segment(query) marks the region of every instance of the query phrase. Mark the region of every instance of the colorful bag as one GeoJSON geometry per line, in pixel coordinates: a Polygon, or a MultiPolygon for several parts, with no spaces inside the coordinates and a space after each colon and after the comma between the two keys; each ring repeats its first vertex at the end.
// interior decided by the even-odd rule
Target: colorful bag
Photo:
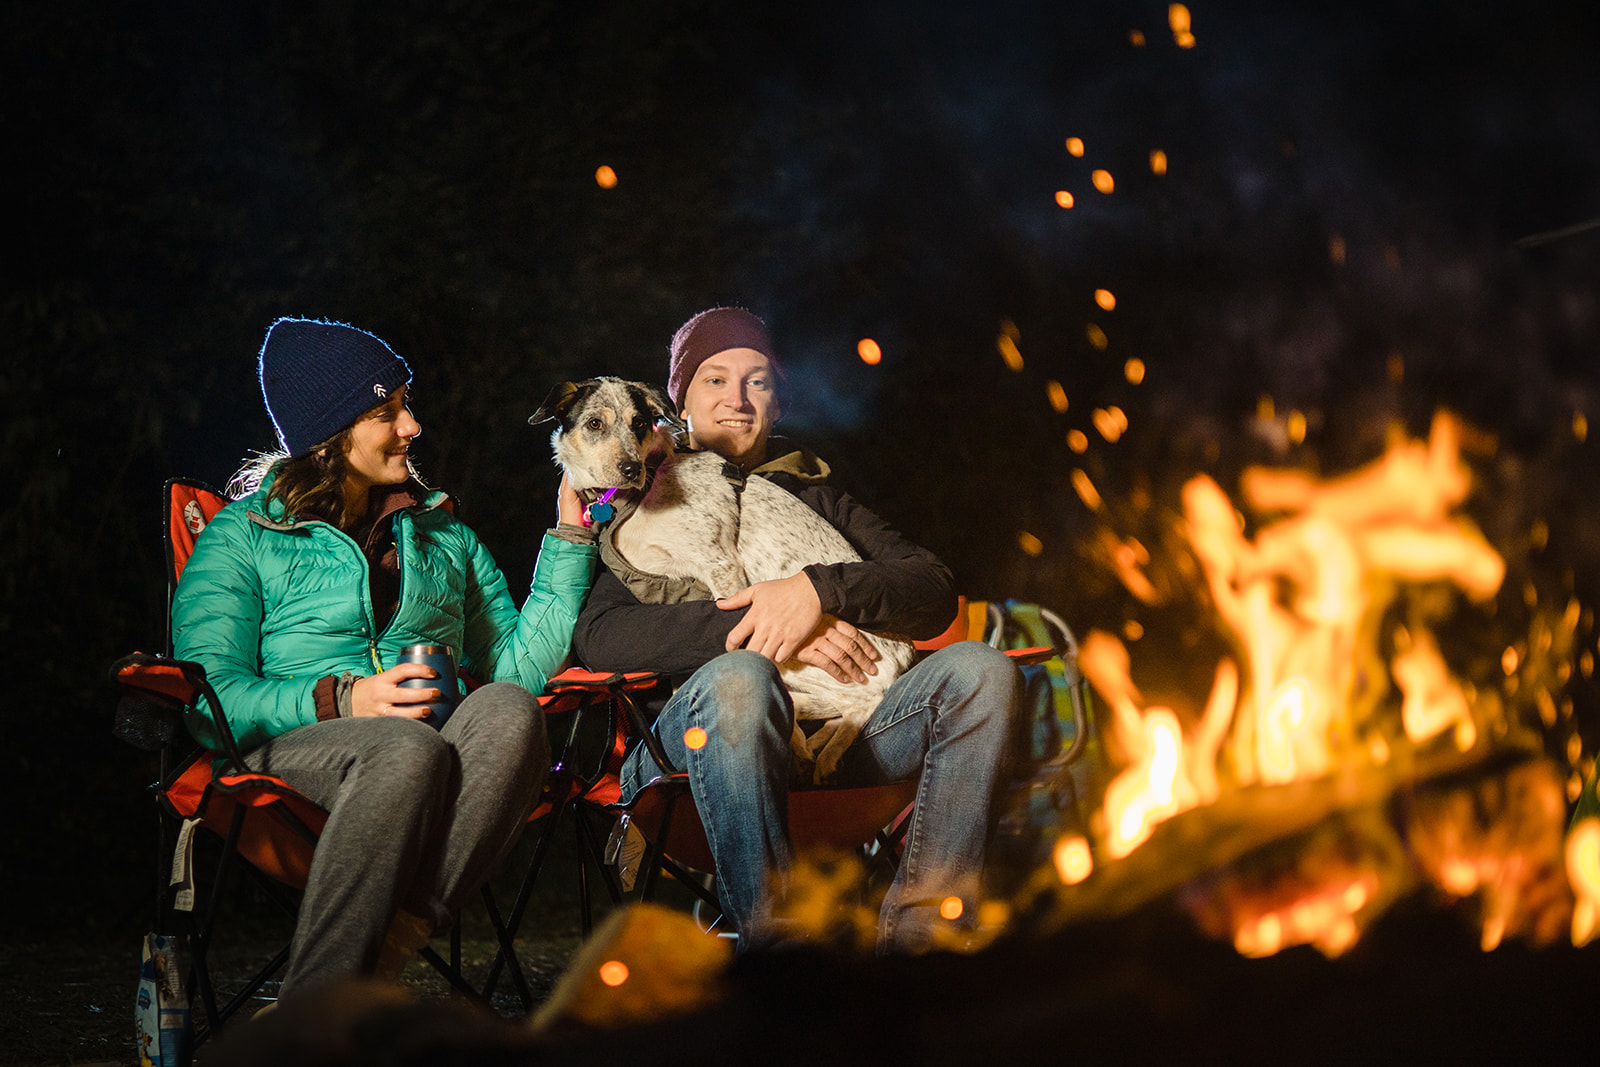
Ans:
{"type": "Polygon", "coordinates": [[[1022,756],[1028,767],[1067,761],[1080,749],[1079,734],[1087,729],[1088,702],[1087,689],[1077,668],[1077,644],[1070,630],[1059,616],[1037,604],[1013,600],[988,603],[989,625],[985,635],[989,644],[1005,650],[1045,646],[1056,649],[1058,654],[1041,664],[1021,668],[1026,684],[1024,698],[1026,731],[1022,741],[1022,756]]]}
{"type": "Polygon", "coordinates": [[[145,935],[135,1009],[136,1043],[141,1067],[174,1067],[186,1061],[190,1022],[188,1000],[184,990],[177,949],[177,938],[152,933],[145,935]]]}

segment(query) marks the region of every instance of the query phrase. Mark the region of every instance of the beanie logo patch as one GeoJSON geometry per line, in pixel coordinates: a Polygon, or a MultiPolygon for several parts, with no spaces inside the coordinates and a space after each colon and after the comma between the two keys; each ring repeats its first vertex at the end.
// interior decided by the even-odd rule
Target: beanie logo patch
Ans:
{"type": "Polygon", "coordinates": [[[379,397],[385,397],[388,395],[388,391],[382,384],[374,383],[373,388],[374,393],[379,397]]]}

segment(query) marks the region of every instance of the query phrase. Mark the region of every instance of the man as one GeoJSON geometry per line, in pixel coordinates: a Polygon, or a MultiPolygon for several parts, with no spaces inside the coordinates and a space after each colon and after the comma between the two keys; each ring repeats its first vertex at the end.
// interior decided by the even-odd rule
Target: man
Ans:
{"type": "MultiPolygon", "coordinates": [[[[723,600],[643,605],[614,574],[602,571],[578,619],[573,651],[593,670],[650,669],[686,680],[666,703],[654,726],[670,760],[685,769],[717,865],[720,899],[745,948],[774,941],[773,903],[782,897],[794,853],[787,831],[787,799],[795,768],[790,742],[794,712],[776,665],[794,659],[821,667],[844,682],[876,674],[875,653],[857,628],[926,639],[942,633],[958,610],[951,574],[944,564],[827,482],[828,466],[807,452],[776,447],[770,433],[780,416],[782,373],[764,323],[743,308],[714,308],[692,317],[672,338],[668,392],[688,425],[690,442],[790,491],[840,531],[862,556],[862,562],[810,566],[787,578],[757,583],[723,600]],[[704,743],[690,750],[683,735],[694,726],[705,731],[704,743]]],[[[939,650],[892,683],[828,784],[847,786],[917,780],[917,802],[898,871],[879,916],[879,951],[921,951],[938,939],[941,903],[954,895],[962,901],[960,923],[974,921],[991,800],[1005,772],[1020,676],[1002,652],[970,640],[939,650]]],[[[624,800],[661,772],[641,745],[624,765],[624,800]]]]}

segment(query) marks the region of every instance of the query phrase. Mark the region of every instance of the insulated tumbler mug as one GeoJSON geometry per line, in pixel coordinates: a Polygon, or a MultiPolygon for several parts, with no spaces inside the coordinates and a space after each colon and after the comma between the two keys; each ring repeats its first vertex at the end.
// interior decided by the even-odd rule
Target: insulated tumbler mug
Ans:
{"type": "Polygon", "coordinates": [[[400,687],[425,689],[436,688],[442,693],[439,699],[426,705],[431,713],[423,721],[436,728],[442,727],[453,711],[459,699],[458,686],[452,647],[445,645],[416,644],[403,648],[396,663],[418,662],[433,667],[437,674],[437,678],[412,678],[399,683],[400,687]]]}

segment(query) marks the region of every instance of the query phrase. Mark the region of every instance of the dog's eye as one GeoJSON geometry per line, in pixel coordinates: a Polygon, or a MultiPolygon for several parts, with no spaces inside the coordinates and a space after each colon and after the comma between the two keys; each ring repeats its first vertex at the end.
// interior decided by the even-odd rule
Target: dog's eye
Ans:
{"type": "Polygon", "coordinates": [[[632,427],[635,436],[640,437],[644,436],[651,429],[652,421],[640,415],[633,420],[632,427]]]}
{"type": "Polygon", "coordinates": [[[585,427],[592,432],[598,432],[603,429],[604,425],[603,420],[597,416],[593,416],[585,422],[585,427]]]}

